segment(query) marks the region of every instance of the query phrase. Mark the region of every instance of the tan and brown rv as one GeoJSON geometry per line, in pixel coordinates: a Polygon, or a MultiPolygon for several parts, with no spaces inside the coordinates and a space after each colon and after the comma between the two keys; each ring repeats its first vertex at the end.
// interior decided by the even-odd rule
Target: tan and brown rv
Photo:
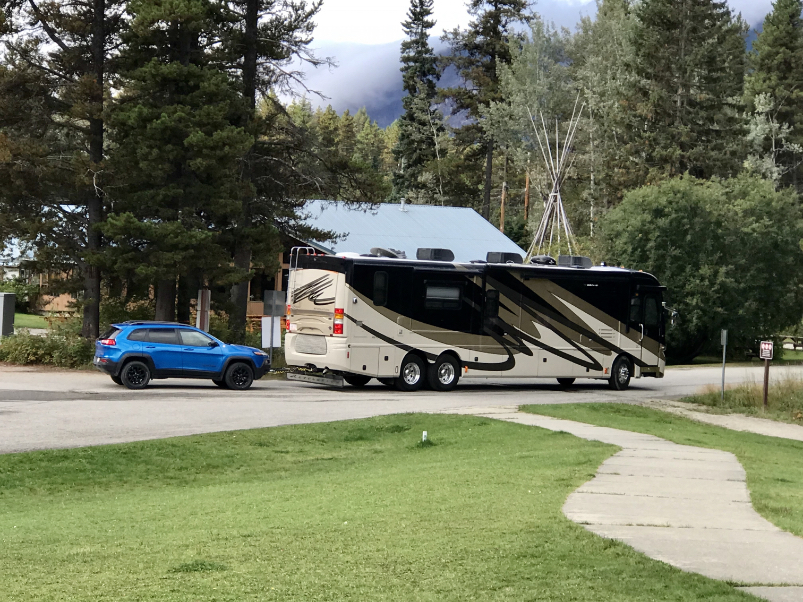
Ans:
{"type": "Polygon", "coordinates": [[[309,370],[287,376],[291,379],[363,386],[373,378],[404,391],[413,391],[427,385],[438,391],[452,390],[461,378],[518,377],[553,378],[566,387],[579,378],[605,379],[613,389],[626,389],[632,377],[663,377],[665,366],[665,313],[662,297],[664,289],[653,275],[620,268],[592,265],[589,259],[576,257],[540,258],[538,264],[521,264],[521,257],[489,253],[486,261],[454,263],[447,249],[419,249],[417,260],[349,254],[338,256],[317,255],[311,250],[295,250],[291,258],[285,348],[287,365],[309,370]]]}

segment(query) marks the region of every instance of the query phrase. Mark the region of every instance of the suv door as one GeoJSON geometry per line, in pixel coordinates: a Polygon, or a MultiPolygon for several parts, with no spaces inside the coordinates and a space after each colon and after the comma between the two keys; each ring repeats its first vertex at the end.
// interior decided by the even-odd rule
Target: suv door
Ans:
{"type": "Polygon", "coordinates": [[[207,335],[195,330],[184,328],[178,330],[182,345],[182,362],[184,371],[190,373],[198,373],[203,372],[218,373],[222,370],[224,357],[219,344],[207,335]]]}
{"type": "Polygon", "coordinates": [[[183,369],[181,342],[176,328],[164,327],[150,327],[148,331],[148,338],[143,344],[143,351],[151,357],[156,371],[165,373],[165,375],[180,375],[183,369]]]}

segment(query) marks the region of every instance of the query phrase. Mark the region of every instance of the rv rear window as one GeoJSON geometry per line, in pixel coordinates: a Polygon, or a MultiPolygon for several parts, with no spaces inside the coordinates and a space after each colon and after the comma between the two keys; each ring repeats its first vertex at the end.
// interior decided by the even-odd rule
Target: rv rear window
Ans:
{"type": "Polygon", "coordinates": [[[461,307],[461,288],[457,286],[431,285],[426,286],[425,309],[440,309],[459,310],[461,307]]]}
{"type": "Polygon", "coordinates": [[[389,281],[387,272],[383,271],[378,271],[374,273],[373,292],[373,304],[376,306],[386,306],[388,299],[388,285],[389,281]]]}

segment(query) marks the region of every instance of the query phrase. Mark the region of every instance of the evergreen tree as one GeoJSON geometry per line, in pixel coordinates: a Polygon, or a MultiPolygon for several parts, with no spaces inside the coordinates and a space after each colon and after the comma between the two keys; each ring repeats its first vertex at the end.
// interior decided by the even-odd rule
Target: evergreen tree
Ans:
{"type": "Polygon", "coordinates": [[[427,186],[420,181],[429,163],[437,159],[436,138],[442,127],[442,118],[434,106],[439,76],[435,54],[429,43],[429,32],[436,23],[431,18],[433,10],[433,0],[411,0],[407,18],[402,24],[407,38],[401,43],[401,55],[404,96],[402,100],[404,111],[399,120],[399,140],[393,151],[398,167],[393,177],[395,197],[406,197],[409,191],[420,191],[427,186]]]}
{"type": "MultiPolygon", "coordinates": [[[[751,70],[745,81],[745,100],[749,110],[755,112],[753,134],[758,135],[763,120],[776,124],[780,131],[786,129],[785,142],[798,146],[803,145],[803,22],[801,15],[803,0],[776,0],[771,11],[764,20],[763,29],[754,42],[749,59],[751,70]],[[759,101],[759,95],[768,95],[759,101]]],[[[758,146],[762,154],[772,154],[773,168],[787,174],[781,181],[799,186],[801,182],[798,166],[801,159],[798,153],[784,153],[776,158],[778,148],[772,135],[764,135],[758,146]]]]}
{"type": "MultiPolygon", "coordinates": [[[[101,282],[98,258],[104,246],[99,227],[103,218],[106,200],[104,191],[109,176],[104,164],[106,126],[104,117],[108,102],[108,81],[114,70],[113,61],[119,33],[124,24],[121,0],[86,0],[58,1],[39,4],[31,0],[16,2],[2,1],[3,15],[0,31],[7,50],[7,58],[15,71],[24,63],[47,75],[39,100],[46,98],[48,113],[53,119],[46,138],[38,137],[45,131],[29,132],[38,143],[50,146],[62,172],[60,190],[37,201],[37,207],[28,206],[15,218],[22,240],[31,244],[42,261],[53,255],[55,240],[60,242],[60,261],[66,259],[77,269],[77,276],[81,281],[83,316],[82,335],[91,339],[98,337],[101,282]],[[48,221],[61,214],[62,220],[48,221]]],[[[0,213],[5,213],[13,209],[8,205],[0,213]]],[[[6,167],[16,165],[13,159],[6,167]]],[[[0,204],[5,200],[0,191],[0,204]]]]}
{"type": "Polygon", "coordinates": [[[238,161],[253,144],[253,138],[241,127],[243,107],[233,81],[212,63],[209,44],[217,39],[224,20],[209,0],[188,0],[179,7],[151,3],[146,0],[132,0],[129,9],[133,15],[132,31],[126,38],[124,84],[118,105],[112,114],[115,148],[111,160],[120,178],[114,213],[110,214],[103,230],[115,245],[110,267],[119,271],[136,264],[136,273],[156,284],[156,320],[175,320],[176,286],[179,275],[192,274],[219,283],[237,276],[230,266],[230,254],[221,234],[241,212],[241,185],[238,179],[238,161]]]}
{"type": "Polygon", "coordinates": [[[465,143],[481,145],[485,159],[485,171],[481,213],[487,220],[490,216],[490,197],[491,193],[495,142],[492,136],[487,135],[479,124],[482,108],[489,106],[491,102],[503,100],[499,88],[499,77],[497,69],[499,64],[509,64],[512,58],[511,45],[520,44],[522,36],[515,31],[518,24],[531,22],[532,15],[528,12],[532,3],[528,0],[468,0],[468,13],[474,17],[466,30],[457,29],[445,33],[442,39],[450,45],[450,54],[443,59],[443,67],[454,67],[463,82],[462,86],[446,90],[444,94],[452,103],[454,112],[465,111],[472,121],[463,126],[460,137],[465,143]]]}
{"type": "Polygon", "coordinates": [[[740,17],[733,18],[725,0],[645,0],[635,6],[636,23],[633,34],[634,63],[630,66],[637,78],[635,116],[632,125],[633,141],[628,150],[640,165],[648,182],[688,172],[696,177],[727,176],[738,172],[744,158],[741,100],[743,91],[745,60],[744,35],[747,29],[740,17]]]}

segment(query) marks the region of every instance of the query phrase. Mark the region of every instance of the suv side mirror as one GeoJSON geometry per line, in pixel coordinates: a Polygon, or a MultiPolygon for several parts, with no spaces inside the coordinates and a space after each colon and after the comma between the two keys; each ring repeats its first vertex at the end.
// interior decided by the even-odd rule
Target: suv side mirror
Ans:
{"type": "Polygon", "coordinates": [[[211,348],[215,348],[219,346],[219,343],[215,341],[211,341],[208,343],[208,347],[211,348]]]}

